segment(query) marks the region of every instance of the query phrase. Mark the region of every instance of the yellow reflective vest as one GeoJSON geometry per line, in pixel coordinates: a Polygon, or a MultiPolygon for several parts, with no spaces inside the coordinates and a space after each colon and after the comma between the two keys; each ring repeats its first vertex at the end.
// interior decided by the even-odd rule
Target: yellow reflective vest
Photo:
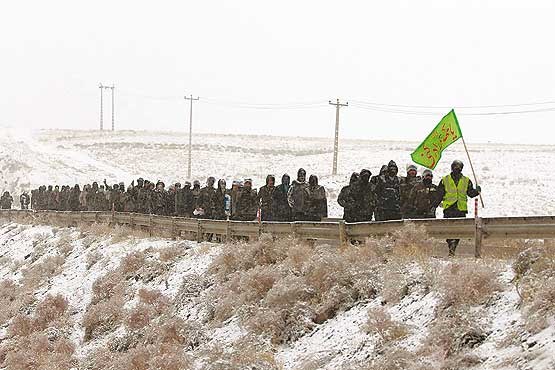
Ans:
{"type": "Polygon", "coordinates": [[[445,189],[445,193],[442,204],[442,208],[447,209],[457,202],[457,207],[459,211],[467,211],[467,191],[469,183],[469,177],[461,176],[457,185],[455,183],[450,173],[449,175],[443,177],[442,180],[445,189]]]}

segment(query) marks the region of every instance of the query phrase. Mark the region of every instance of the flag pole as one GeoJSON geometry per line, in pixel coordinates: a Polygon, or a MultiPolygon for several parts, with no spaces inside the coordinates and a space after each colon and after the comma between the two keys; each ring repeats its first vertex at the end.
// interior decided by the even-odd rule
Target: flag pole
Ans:
{"type": "MultiPolygon", "coordinates": [[[[462,141],[470,164],[473,175],[475,181],[475,185],[478,186],[478,184],[472,161],[471,160],[464,138],[464,136],[461,136],[462,141]]],[[[482,196],[481,197],[481,193],[479,193],[480,200],[481,202],[482,208],[485,208],[482,196]]]]}

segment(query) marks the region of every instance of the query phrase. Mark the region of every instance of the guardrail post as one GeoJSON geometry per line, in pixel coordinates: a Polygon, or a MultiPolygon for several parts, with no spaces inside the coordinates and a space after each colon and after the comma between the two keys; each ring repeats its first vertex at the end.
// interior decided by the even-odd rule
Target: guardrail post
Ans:
{"type": "Polygon", "coordinates": [[[483,219],[479,217],[475,217],[475,258],[481,258],[482,247],[483,235],[483,219]]]}
{"type": "Polygon", "coordinates": [[[298,235],[297,234],[297,229],[296,222],[291,222],[291,234],[294,239],[296,239],[298,235]]]}
{"type": "Polygon", "coordinates": [[[226,225],[226,242],[230,242],[231,240],[231,223],[229,219],[228,218],[226,225]]]}
{"type": "Polygon", "coordinates": [[[172,238],[176,240],[177,240],[178,237],[176,229],[176,222],[175,218],[172,217],[172,224],[171,228],[172,238]]]}
{"type": "Polygon", "coordinates": [[[348,245],[348,237],[345,222],[344,220],[340,220],[338,223],[339,229],[339,236],[340,246],[343,247],[348,245]]]}
{"type": "Polygon", "coordinates": [[[202,226],[201,221],[199,218],[197,221],[197,241],[198,243],[202,242],[202,226]]]}

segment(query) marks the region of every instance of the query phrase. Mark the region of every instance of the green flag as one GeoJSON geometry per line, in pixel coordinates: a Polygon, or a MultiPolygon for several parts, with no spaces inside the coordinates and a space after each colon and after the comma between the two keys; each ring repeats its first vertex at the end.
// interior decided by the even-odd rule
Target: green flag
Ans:
{"type": "Polygon", "coordinates": [[[463,136],[456,116],[454,110],[452,110],[446,115],[445,115],[433,130],[411,155],[413,161],[416,163],[433,170],[435,168],[441,157],[443,150],[463,136]]]}

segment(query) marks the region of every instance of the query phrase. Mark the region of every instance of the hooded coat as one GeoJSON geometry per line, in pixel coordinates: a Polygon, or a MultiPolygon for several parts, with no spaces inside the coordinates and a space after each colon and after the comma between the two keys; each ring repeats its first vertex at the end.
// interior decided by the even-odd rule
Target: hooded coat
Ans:
{"type": "Polygon", "coordinates": [[[305,199],[306,215],[306,219],[309,221],[320,221],[328,215],[327,204],[327,199],[325,190],[323,186],[318,185],[318,179],[316,175],[311,175],[309,179],[309,185],[306,189],[307,194],[305,199]]]}
{"type": "Polygon", "coordinates": [[[400,204],[400,179],[397,175],[398,167],[394,161],[390,161],[385,174],[379,176],[376,186],[377,211],[376,213],[379,217],[378,221],[402,219],[400,204]]]}
{"type": "Polygon", "coordinates": [[[281,184],[276,187],[273,193],[272,198],[272,217],[274,221],[291,222],[291,208],[288,202],[287,196],[290,186],[290,178],[288,174],[283,174],[281,184]]]}
{"type": "Polygon", "coordinates": [[[226,220],[227,216],[225,212],[225,197],[229,192],[226,187],[226,182],[223,178],[218,181],[218,187],[216,190],[214,200],[214,211],[213,218],[219,220],[226,220]]]}
{"type": "Polygon", "coordinates": [[[300,180],[301,171],[305,173],[303,169],[300,169],[299,171],[297,180],[294,180],[290,188],[289,188],[287,197],[290,208],[291,207],[294,220],[299,221],[306,219],[306,207],[305,203],[307,195],[306,189],[308,185],[305,180],[300,180]]]}
{"type": "Polygon", "coordinates": [[[252,221],[256,219],[258,210],[258,198],[256,190],[246,186],[243,186],[237,195],[236,212],[234,219],[242,221],[252,221]]]}
{"type": "Polygon", "coordinates": [[[275,177],[272,175],[268,175],[266,179],[266,184],[259,189],[258,194],[258,201],[260,206],[261,212],[261,221],[273,221],[272,209],[273,199],[273,195],[276,189],[274,185],[275,183],[275,177]],[[270,180],[273,180],[273,185],[269,186],[270,180]]]}
{"type": "Polygon", "coordinates": [[[349,185],[343,187],[340,192],[338,198],[338,204],[345,209],[344,210],[343,218],[345,222],[357,222],[359,221],[358,217],[356,195],[358,191],[357,186],[358,188],[359,174],[355,172],[350,177],[349,185]]]}

